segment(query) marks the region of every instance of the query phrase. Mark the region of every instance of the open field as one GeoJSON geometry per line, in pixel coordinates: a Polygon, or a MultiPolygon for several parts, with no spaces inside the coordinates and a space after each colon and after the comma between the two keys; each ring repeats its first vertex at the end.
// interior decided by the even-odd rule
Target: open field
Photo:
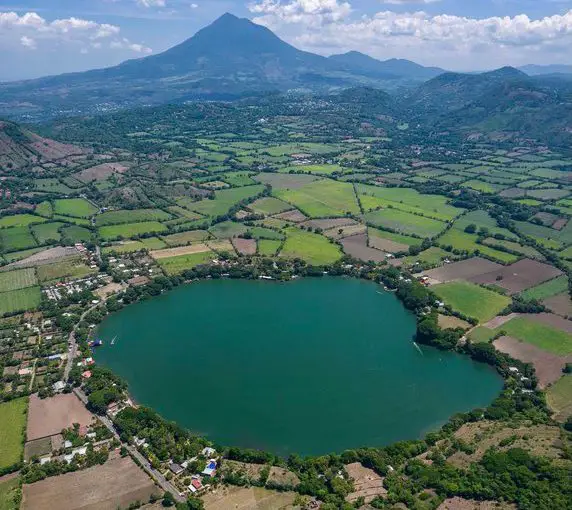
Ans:
{"type": "Polygon", "coordinates": [[[283,212],[292,208],[292,206],[280,200],[273,197],[264,197],[253,202],[249,207],[251,210],[258,214],[271,215],[277,214],[283,212]]]}
{"type": "Polygon", "coordinates": [[[567,362],[572,362],[572,356],[558,356],[545,351],[536,346],[509,336],[503,336],[493,342],[497,350],[508,354],[512,357],[526,363],[533,363],[540,388],[545,388],[562,377],[562,371],[567,362]]]}
{"type": "Polygon", "coordinates": [[[558,356],[566,356],[572,354],[572,334],[538,322],[525,317],[517,317],[502,325],[499,329],[503,331],[508,335],[517,339],[531,344],[543,350],[558,356]]]}
{"type": "Polygon", "coordinates": [[[562,377],[547,390],[547,402],[554,413],[554,418],[560,421],[565,421],[568,416],[572,416],[572,374],[567,374],[562,377]]]}
{"type": "Polygon", "coordinates": [[[236,251],[241,254],[246,255],[254,255],[257,251],[257,243],[255,239],[244,239],[239,237],[232,239],[232,243],[236,251]]]}
{"type": "Polygon", "coordinates": [[[282,243],[283,242],[279,240],[259,239],[257,243],[258,254],[264,256],[270,257],[275,256],[282,243]]]}
{"type": "Polygon", "coordinates": [[[432,280],[443,283],[456,280],[464,280],[502,268],[500,264],[478,257],[474,257],[465,260],[448,264],[438,268],[423,272],[423,275],[427,276],[432,280]]]}
{"type": "Polygon", "coordinates": [[[87,183],[89,182],[107,179],[107,178],[116,173],[124,173],[128,167],[120,163],[103,163],[86,169],[74,174],[74,177],[80,181],[87,183]]]}
{"type": "Polygon", "coordinates": [[[383,484],[384,479],[371,469],[364,467],[359,461],[345,466],[347,472],[354,485],[354,491],[347,496],[346,500],[351,503],[362,497],[366,503],[370,502],[377,496],[382,496],[388,493],[383,484]]]}
{"type": "Polygon", "coordinates": [[[0,230],[0,252],[6,252],[19,251],[37,246],[37,243],[35,239],[32,235],[28,227],[13,227],[0,230]]]}
{"type": "Polygon", "coordinates": [[[204,230],[194,230],[163,236],[162,238],[165,243],[170,246],[177,246],[184,245],[190,243],[200,242],[210,238],[211,237],[210,233],[204,230]]]}
{"type": "Polygon", "coordinates": [[[98,210],[95,206],[86,200],[81,198],[74,198],[70,199],[61,199],[53,201],[54,207],[54,213],[59,215],[77,217],[82,218],[86,218],[95,214],[98,210]]]}
{"type": "Polygon", "coordinates": [[[369,212],[364,215],[365,221],[373,226],[391,229],[403,234],[413,234],[422,237],[434,237],[439,234],[444,230],[446,225],[444,222],[428,218],[424,216],[413,214],[396,209],[384,209],[382,210],[369,212]]]}
{"type": "Polygon", "coordinates": [[[0,293],[24,288],[36,285],[37,281],[36,275],[34,269],[30,268],[16,270],[0,273],[0,293]]]}
{"type": "Polygon", "coordinates": [[[342,254],[338,247],[330,242],[324,237],[317,234],[307,232],[294,227],[284,229],[287,236],[280,254],[281,257],[292,258],[299,258],[305,260],[308,264],[317,265],[325,265],[333,263],[340,258],[342,254]]]}
{"type": "Polygon", "coordinates": [[[291,492],[277,492],[258,487],[252,487],[248,488],[229,486],[224,486],[214,491],[209,493],[203,497],[206,510],[226,510],[230,509],[243,510],[293,510],[300,507],[294,507],[293,504],[295,497],[295,493],[291,492]]]}
{"type": "Polygon", "coordinates": [[[262,183],[271,185],[273,191],[280,190],[284,190],[288,189],[293,190],[298,189],[306,185],[319,179],[317,176],[315,176],[304,174],[289,174],[267,173],[261,173],[254,177],[255,180],[262,183]]]}
{"type": "Polygon", "coordinates": [[[136,501],[148,501],[151,495],[160,492],[143,471],[128,457],[111,459],[104,464],[79,471],[45,479],[30,485],[23,485],[22,510],[42,510],[48,508],[52,508],[60,510],[77,510],[81,509],[100,510],[115,510],[119,508],[126,508],[136,501]]]}
{"type": "Polygon", "coordinates": [[[446,304],[450,305],[453,309],[462,313],[467,316],[476,318],[482,323],[494,317],[510,303],[510,298],[501,295],[468,282],[460,281],[451,282],[433,286],[432,289],[446,304]]]}
{"type": "Polygon", "coordinates": [[[359,259],[366,261],[382,262],[382,261],[386,260],[386,254],[382,251],[372,248],[367,245],[367,235],[364,233],[345,237],[341,242],[345,253],[359,259]]]}
{"type": "Polygon", "coordinates": [[[169,275],[178,274],[188,269],[191,269],[199,265],[209,263],[214,258],[216,258],[216,254],[210,250],[205,251],[200,251],[192,253],[184,254],[168,257],[158,259],[158,262],[162,269],[169,275]]]}
{"type": "Polygon", "coordinates": [[[460,328],[466,330],[470,329],[473,326],[469,323],[457,317],[440,314],[438,316],[438,324],[440,328],[445,329],[453,329],[460,328]]]}
{"type": "Polygon", "coordinates": [[[41,301],[41,294],[40,287],[36,286],[29,287],[0,293],[0,315],[14,312],[31,310],[38,307],[41,301]]]}
{"type": "Polygon", "coordinates": [[[0,422],[2,425],[0,428],[0,469],[4,469],[12,466],[20,462],[23,453],[24,437],[24,432],[26,424],[26,412],[28,404],[28,399],[24,397],[6,402],[0,404],[0,422]]]}
{"type": "Polygon", "coordinates": [[[251,198],[262,193],[264,187],[260,185],[255,185],[238,188],[234,188],[215,191],[215,200],[205,199],[189,205],[189,208],[202,215],[214,217],[225,214],[234,206],[240,202],[251,198]]]}
{"type": "Polygon", "coordinates": [[[50,222],[48,223],[43,223],[31,226],[30,229],[33,235],[37,241],[40,245],[48,243],[50,244],[54,244],[60,241],[61,237],[61,232],[60,234],[59,229],[65,225],[61,222],[50,222]]]}
{"type": "Polygon", "coordinates": [[[95,418],[74,394],[61,394],[41,400],[37,395],[30,396],[27,429],[27,440],[29,441],[58,434],[65,428],[71,427],[74,423],[78,423],[83,426],[90,425],[95,418]]]}
{"type": "Polygon", "coordinates": [[[18,510],[19,506],[18,492],[19,484],[19,480],[18,476],[9,475],[4,477],[0,477],[0,510],[18,510]]]}
{"type": "Polygon", "coordinates": [[[520,296],[526,299],[532,299],[543,300],[545,299],[567,291],[568,287],[568,278],[565,276],[560,276],[539,285],[532,287],[527,290],[520,293],[520,296]]]}
{"type": "Polygon", "coordinates": [[[477,252],[483,255],[494,259],[503,263],[512,263],[518,260],[519,256],[502,251],[496,250],[488,246],[477,243],[478,235],[471,234],[452,228],[445,232],[438,240],[439,244],[444,247],[451,247],[454,249],[471,254],[477,252]]]}
{"type": "Polygon", "coordinates": [[[351,184],[328,180],[321,180],[310,183],[303,187],[291,190],[278,190],[273,192],[278,198],[295,206],[299,209],[306,215],[313,218],[328,216],[343,216],[347,213],[359,214],[360,210],[351,184]]]}
{"type": "Polygon", "coordinates": [[[184,246],[173,248],[168,248],[160,250],[155,251],[151,251],[150,254],[154,259],[159,260],[183,255],[187,255],[205,252],[210,251],[210,248],[206,244],[202,243],[198,243],[190,246],[184,246]]]}
{"type": "Polygon", "coordinates": [[[216,237],[221,239],[234,237],[243,234],[247,231],[247,227],[241,223],[230,221],[226,221],[224,222],[218,223],[213,226],[209,229],[209,233],[216,237]]]}
{"type": "Polygon", "coordinates": [[[159,233],[167,230],[167,227],[156,221],[146,221],[148,222],[130,223],[100,227],[98,230],[100,237],[105,240],[111,240],[121,238],[131,238],[142,234],[155,233],[159,233]]]}
{"type": "Polygon", "coordinates": [[[41,217],[28,214],[19,214],[6,216],[0,218],[0,229],[12,227],[24,227],[36,223],[41,223],[47,221],[46,219],[41,217]]]}
{"type": "Polygon", "coordinates": [[[96,226],[102,226],[129,223],[135,223],[149,221],[166,221],[172,218],[172,216],[164,211],[159,209],[136,209],[134,210],[124,210],[108,211],[101,214],[96,217],[96,226]]]}
{"type": "Polygon", "coordinates": [[[64,278],[82,278],[90,274],[96,273],[98,269],[92,269],[88,266],[87,266],[82,258],[73,258],[49,264],[45,264],[38,266],[37,270],[38,278],[41,283],[57,280],[64,278]]]}
{"type": "Polygon", "coordinates": [[[563,293],[544,299],[542,302],[548,309],[557,314],[566,317],[572,316],[572,301],[568,292],[563,292],[563,293]]]}
{"type": "Polygon", "coordinates": [[[29,461],[34,457],[39,457],[50,454],[52,451],[52,437],[45,437],[35,440],[26,442],[24,449],[24,460],[29,461]]]}

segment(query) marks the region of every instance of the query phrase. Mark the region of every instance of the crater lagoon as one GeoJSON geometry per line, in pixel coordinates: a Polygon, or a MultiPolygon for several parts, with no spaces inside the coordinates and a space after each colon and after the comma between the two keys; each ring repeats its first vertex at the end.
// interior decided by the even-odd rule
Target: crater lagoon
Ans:
{"type": "Polygon", "coordinates": [[[383,446],[399,440],[419,438],[442,425],[453,414],[488,405],[502,390],[503,379],[491,368],[461,355],[413,344],[416,320],[392,293],[371,282],[354,279],[329,277],[302,279],[285,283],[239,280],[211,280],[184,285],[161,296],[129,306],[104,320],[96,333],[105,344],[96,351],[96,360],[125,379],[136,402],[156,409],[162,416],[220,444],[262,449],[278,454],[319,455],[364,446],[383,446]]]}

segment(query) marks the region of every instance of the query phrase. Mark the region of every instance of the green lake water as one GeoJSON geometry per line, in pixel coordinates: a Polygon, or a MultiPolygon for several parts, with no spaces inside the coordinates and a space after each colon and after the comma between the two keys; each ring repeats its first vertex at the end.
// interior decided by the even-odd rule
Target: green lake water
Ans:
{"type": "Polygon", "coordinates": [[[489,404],[502,389],[502,379],[488,366],[475,363],[467,357],[414,345],[415,319],[393,295],[374,283],[344,278],[316,278],[285,283],[233,280],[204,281],[180,287],[159,297],[130,306],[104,320],[97,333],[105,344],[95,352],[97,362],[114,370],[127,381],[135,401],[153,408],[166,417],[221,444],[258,448],[285,455],[295,452],[305,455],[339,452],[352,447],[385,445],[400,440],[417,438],[443,424],[453,414],[489,404]]]}

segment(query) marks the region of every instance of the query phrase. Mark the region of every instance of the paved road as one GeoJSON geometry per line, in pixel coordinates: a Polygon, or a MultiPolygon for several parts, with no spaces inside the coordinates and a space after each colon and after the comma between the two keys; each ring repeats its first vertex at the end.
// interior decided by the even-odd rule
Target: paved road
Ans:
{"type": "MultiPolygon", "coordinates": [[[[164,491],[172,493],[175,499],[179,502],[184,502],[187,500],[180,495],[178,491],[162,474],[152,467],[145,457],[139,453],[135,447],[126,443],[122,442],[120,437],[115,428],[111,420],[105,416],[97,416],[101,421],[110,431],[114,436],[140,464],[147,473],[164,491]]],[[[80,400],[86,405],[88,401],[86,396],[81,389],[75,388],[73,391],[80,400]]]]}

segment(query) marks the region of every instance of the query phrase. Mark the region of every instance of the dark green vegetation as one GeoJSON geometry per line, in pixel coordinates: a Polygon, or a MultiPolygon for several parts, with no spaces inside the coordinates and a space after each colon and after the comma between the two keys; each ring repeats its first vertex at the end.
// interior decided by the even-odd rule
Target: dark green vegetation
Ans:
{"type": "Polygon", "coordinates": [[[488,404],[500,389],[500,381],[487,366],[478,365],[458,355],[417,348],[411,342],[416,322],[392,294],[380,291],[373,283],[334,278],[305,280],[283,284],[231,281],[207,282],[184,287],[159,298],[129,308],[103,322],[98,332],[105,345],[96,352],[98,361],[126,379],[135,398],[167,417],[220,443],[268,450],[280,454],[322,454],[363,445],[379,446],[415,436],[443,422],[451,414],[488,404]],[[109,345],[112,338],[117,337],[114,346],[109,345]],[[168,324],[169,336],[163,333],[168,324]]]}

